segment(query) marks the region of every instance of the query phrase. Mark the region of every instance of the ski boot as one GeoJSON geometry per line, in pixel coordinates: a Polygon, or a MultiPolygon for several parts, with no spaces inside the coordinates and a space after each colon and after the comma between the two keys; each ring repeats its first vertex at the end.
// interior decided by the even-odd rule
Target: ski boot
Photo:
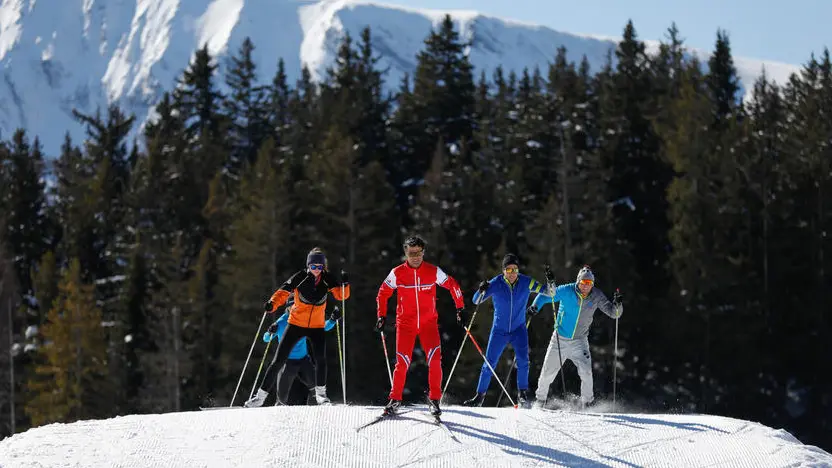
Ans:
{"type": "Polygon", "coordinates": [[[428,399],[428,408],[431,415],[438,418],[442,413],[442,412],[439,406],[440,400],[436,399],[437,400],[428,399]]]}
{"type": "Polygon", "coordinates": [[[530,409],[534,400],[533,396],[529,390],[519,390],[518,395],[518,407],[525,409],[530,409]]]}
{"type": "Polygon", "coordinates": [[[401,400],[395,400],[391,399],[385,407],[383,413],[385,416],[397,414],[399,409],[401,406],[401,400]]]}
{"type": "Polygon", "coordinates": [[[315,386],[315,400],[318,405],[327,405],[331,404],[330,400],[327,396],[326,391],[326,386],[315,386]]]}
{"type": "Polygon", "coordinates": [[[270,393],[262,389],[258,389],[257,393],[250,399],[244,403],[244,406],[248,408],[261,407],[264,403],[269,394],[270,393]]]}
{"type": "Polygon", "coordinates": [[[479,407],[483,405],[484,400],[485,396],[485,393],[477,393],[474,397],[470,399],[463,402],[463,406],[475,407],[479,407]]]}

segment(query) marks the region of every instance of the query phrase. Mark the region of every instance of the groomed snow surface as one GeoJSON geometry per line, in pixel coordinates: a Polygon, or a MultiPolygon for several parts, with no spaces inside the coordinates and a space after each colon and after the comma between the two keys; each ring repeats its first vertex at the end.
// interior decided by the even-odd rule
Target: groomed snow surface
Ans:
{"type": "MultiPolygon", "coordinates": [[[[537,409],[445,407],[443,417],[447,430],[435,424],[425,405],[402,408],[403,414],[356,431],[357,427],[374,419],[381,412],[381,407],[335,406],[240,408],[148,415],[132,415],[104,420],[46,425],[0,441],[0,468],[39,467],[309,467],[313,466],[408,467],[528,467],[549,466],[590,467],[832,467],[832,455],[816,447],[805,445],[786,432],[752,422],[717,416],[581,412],[537,409]]],[[[598,409],[610,409],[604,403],[598,409]]]]}

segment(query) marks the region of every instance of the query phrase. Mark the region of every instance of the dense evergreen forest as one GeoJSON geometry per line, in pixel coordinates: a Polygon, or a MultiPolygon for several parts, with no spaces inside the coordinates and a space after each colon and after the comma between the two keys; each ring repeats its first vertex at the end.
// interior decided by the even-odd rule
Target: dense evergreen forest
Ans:
{"type": "MultiPolygon", "coordinates": [[[[671,26],[658,53],[650,56],[630,23],[602,70],[568,61],[562,48],[546,70],[475,70],[449,17],[425,39],[415,72],[400,83],[386,84],[369,31],[343,39],[334,64],[319,84],[306,72],[291,84],[280,64],[274,77],[259,76],[250,40],[222,61],[199,49],[155,108],[157,119],[141,130],[140,141],[128,140],[138,122],[115,105],[92,115],[75,114],[88,131],[84,142],[67,138],[59,154],[44,154],[36,136],[19,129],[0,146],[0,436],[51,422],[140,413],[192,410],[200,405],[229,403],[263,314],[262,305],[278,285],[303,266],[306,254],[315,245],[326,250],[332,271],[348,270],[353,288],[345,312],[347,396],[352,403],[384,403],[389,387],[380,340],[374,331],[376,291],[391,268],[402,261],[402,238],[414,232],[428,240],[425,260],[440,265],[461,283],[468,303],[479,281],[497,274],[506,251],[520,255],[522,271],[542,280],[544,264],[551,264],[559,283],[573,281],[580,266],[590,263],[604,292],[622,291],[626,310],[619,324],[617,399],[640,411],[701,412],[749,419],[790,431],[802,441],[832,449],[832,319],[832,163],[832,61],[828,52],[808,58],[799,74],[778,86],[762,76],[743,99],[727,33],[719,31],[707,62],[687,52],[680,32],[671,26]]],[[[597,396],[611,399],[614,322],[598,313],[591,336],[597,396]]],[[[449,387],[449,402],[472,397],[482,358],[468,344],[449,387]]],[[[462,340],[449,295],[438,291],[446,377],[462,340]]],[[[554,321],[550,305],[530,323],[532,382],[536,381],[554,321]]],[[[423,354],[415,353],[405,399],[423,399],[428,376],[423,354]]],[[[329,395],[342,400],[335,334],[331,333],[329,395]]],[[[258,340],[240,390],[247,397],[266,344],[258,340]]],[[[491,322],[491,304],[481,306],[472,330],[484,345],[491,322]]],[[[497,369],[502,379],[510,370],[512,352],[506,352],[497,369]]],[[[578,392],[574,367],[566,366],[568,389],[578,392]]],[[[500,388],[493,382],[485,405],[496,405],[500,388]]]]}

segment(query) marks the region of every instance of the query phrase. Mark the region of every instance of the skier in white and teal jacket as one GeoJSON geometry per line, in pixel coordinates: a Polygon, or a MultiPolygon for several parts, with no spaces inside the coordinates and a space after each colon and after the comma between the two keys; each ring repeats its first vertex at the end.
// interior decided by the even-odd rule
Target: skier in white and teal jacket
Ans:
{"type": "Polygon", "coordinates": [[[537,313],[545,303],[559,302],[560,306],[556,317],[556,326],[549,343],[537,387],[535,406],[542,407],[547,399],[549,387],[561,369],[561,363],[570,360],[575,364],[580,378],[581,398],[582,406],[591,405],[594,401],[593,379],[591,357],[588,339],[589,330],[596,310],[600,310],[609,317],[616,319],[623,314],[622,296],[617,290],[611,302],[600,289],[594,287],[595,276],[589,266],[585,265],[580,269],[575,282],[557,286],[553,297],[539,296],[535,299],[530,308],[531,313],[537,313]]]}
{"type": "MultiPolygon", "coordinates": [[[[519,272],[519,258],[509,252],[502,261],[503,272],[487,281],[482,281],[473,297],[474,304],[481,304],[491,297],[494,309],[493,322],[485,355],[492,367],[496,367],[498,360],[506,346],[510,343],[515,353],[517,368],[518,401],[524,407],[530,407],[532,398],[528,391],[529,357],[528,333],[526,324],[528,301],[532,294],[537,294],[539,298],[548,291],[543,284],[532,278],[519,272]]],[[[463,403],[467,406],[482,406],[493,373],[485,362],[481,370],[475,396],[463,403]]],[[[547,281],[551,281],[551,272],[546,268],[547,281]]]]}

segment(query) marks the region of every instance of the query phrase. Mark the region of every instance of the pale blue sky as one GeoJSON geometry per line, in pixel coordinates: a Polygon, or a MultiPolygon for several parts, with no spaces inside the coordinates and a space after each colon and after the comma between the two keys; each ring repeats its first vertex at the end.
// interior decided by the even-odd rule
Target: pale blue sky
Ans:
{"type": "Polygon", "coordinates": [[[708,50],[713,49],[717,28],[728,30],[734,55],[800,65],[805,64],[813,51],[818,57],[826,46],[832,49],[832,0],[643,0],[381,0],[381,2],[419,8],[476,10],[486,14],[539,24],[566,32],[620,37],[627,20],[632,19],[640,38],[658,40],[663,38],[668,27],[675,21],[686,44],[692,47],[708,50]]]}

